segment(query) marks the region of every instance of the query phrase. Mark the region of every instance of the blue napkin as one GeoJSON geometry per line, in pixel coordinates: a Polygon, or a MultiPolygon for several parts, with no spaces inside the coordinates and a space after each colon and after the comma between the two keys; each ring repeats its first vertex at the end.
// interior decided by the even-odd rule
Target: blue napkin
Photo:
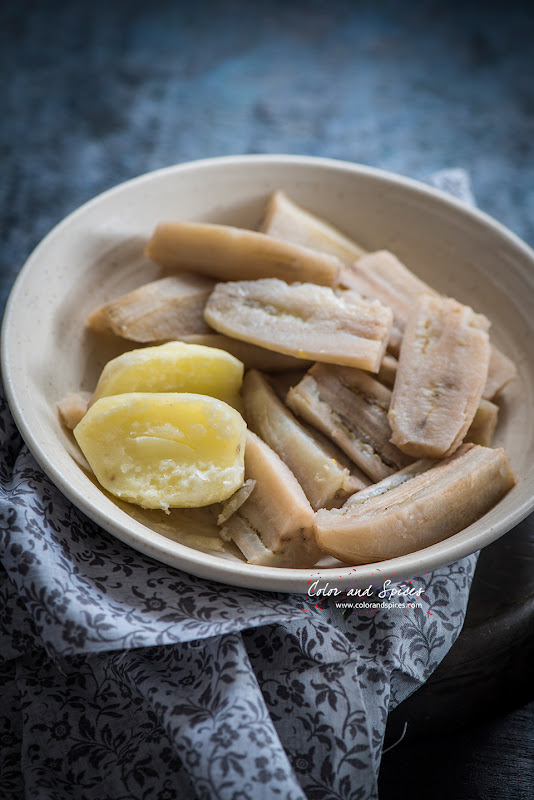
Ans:
{"type": "MultiPolygon", "coordinates": [[[[416,607],[402,609],[384,599],[381,608],[345,608],[332,600],[240,589],[193,577],[139,554],[98,527],[74,507],[43,474],[19,436],[2,393],[0,401],[0,798],[16,800],[23,796],[49,800],[175,800],[259,800],[277,798],[288,800],[364,800],[377,797],[377,779],[388,712],[425,682],[449,650],[461,631],[477,554],[427,575],[410,577],[403,583],[420,592],[416,607]]],[[[468,175],[461,170],[447,170],[432,177],[432,183],[470,202],[468,175]]]]}

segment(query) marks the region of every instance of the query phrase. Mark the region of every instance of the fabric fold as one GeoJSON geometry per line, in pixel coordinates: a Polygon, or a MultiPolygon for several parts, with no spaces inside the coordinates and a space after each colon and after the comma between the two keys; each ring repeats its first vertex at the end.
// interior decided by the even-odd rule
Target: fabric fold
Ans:
{"type": "MultiPolygon", "coordinates": [[[[206,800],[259,800],[277,797],[287,800],[365,800],[375,798],[387,713],[429,678],[461,631],[477,554],[428,574],[406,577],[405,582],[421,595],[419,607],[399,608],[387,599],[380,609],[337,605],[333,600],[240,589],[197,578],[143,556],[98,527],[66,500],[39,468],[19,436],[3,396],[0,391],[0,681],[0,736],[4,736],[0,790],[1,797],[39,796],[40,800],[132,800],[186,798],[206,800]]],[[[471,198],[467,173],[455,170],[439,173],[432,182],[468,202],[471,198]]]]}
{"type": "MultiPolygon", "coordinates": [[[[401,613],[393,606],[375,611],[346,608],[296,595],[284,595],[234,588],[190,576],[133,551],[87,519],[46,479],[24,446],[2,473],[7,480],[0,496],[3,528],[0,545],[3,609],[0,619],[0,644],[6,667],[15,662],[21,704],[30,709],[23,718],[22,769],[25,783],[46,798],[71,797],[77,780],[83,781],[83,798],[100,797],[99,770],[106,764],[108,797],[120,799],[124,785],[132,798],[142,797],[147,781],[170,793],[177,758],[191,797],[242,799],[280,796],[302,800],[326,797],[374,798],[388,711],[422,684],[440,662],[461,630],[476,556],[409,581],[412,588],[421,590],[424,605],[401,613]],[[129,725],[146,732],[151,742],[140,744],[135,769],[129,769],[120,753],[130,752],[123,731],[129,725]],[[50,755],[48,741],[59,736],[61,755],[50,755]],[[171,753],[164,765],[158,751],[171,753]],[[113,745],[118,758],[104,755],[113,745]]],[[[0,723],[10,729],[20,720],[1,712],[0,723]]]]}

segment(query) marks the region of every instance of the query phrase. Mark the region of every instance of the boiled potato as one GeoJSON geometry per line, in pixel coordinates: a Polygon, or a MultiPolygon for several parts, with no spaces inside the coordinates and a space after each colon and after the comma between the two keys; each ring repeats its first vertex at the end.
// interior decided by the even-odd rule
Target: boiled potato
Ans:
{"type": "Polygon", "coordinates": [[[221,400],[203,395],[187,393],[141,393],[133,392],[101,398],[94,403],[74,430],[74,436],[101,485],[115,496],[145,508],[164,509],[183,507],[198,507],[225,500],[243,484],[246,423],[238,412],[221,400]]]}
{"type": "Polygon", "coordinates": [[[156,346],[138,349],[124,353],[107,363],[102,372],[93,396],[92,403],[103,397],[130,392],[187,392],[215,397],[237,407],[239,401],[239,395],[243,374],[243,363],[227,352],[216,348],[176,341],[156,346]]]}

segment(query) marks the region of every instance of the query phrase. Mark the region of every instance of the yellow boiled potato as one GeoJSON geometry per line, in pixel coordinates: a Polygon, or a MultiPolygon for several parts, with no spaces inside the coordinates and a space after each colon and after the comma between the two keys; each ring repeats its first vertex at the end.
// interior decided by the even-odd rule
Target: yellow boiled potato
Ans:
{"type": "Polygon", "coordinates": [[[107,363],[100,376],[92,401],[108,396],[131,392],[189,392],[216,397],[234,406],[239,404],[239,395],[243,374],[243,363],[227,352],[216,348],[176,341],[156,346],[143,348],[124,353],[107,363]]]}
{"type": "Polygon", "coordinates": [[[240,414],[225,402],[204,394],[170,393],[130,393],[101,398],[94,403],[74,430],[74,436],[101,485],[113,495],[146,508],[198,507],[225,500],[243,484],[246,424],[240,414]]]}

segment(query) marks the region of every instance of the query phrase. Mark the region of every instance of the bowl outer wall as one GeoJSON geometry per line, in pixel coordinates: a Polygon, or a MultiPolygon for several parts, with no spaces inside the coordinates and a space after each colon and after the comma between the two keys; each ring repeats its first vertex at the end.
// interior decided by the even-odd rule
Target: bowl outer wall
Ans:
{"type": "Polygon", "coordinates": [[[139,551],[192,574],[238,586],[285,592],[306,592],[311,577],[319,575],[333,587],[359,586],[421,574],[455,561],[490,543],[522,520],[534,508],[534,467],[531,462],[534,442],[534,252],[517,237],[493,219],[426,185],[372,168],[333,160],[293,156],[236,156],[187,163],[143,175],[103,193],[71,214],[50,232],[29,257],[11,292],[2,328],[2,371],[7,398],[17,425],[32,454],[51,480],[78,508],[112,534],[139,551]],[[496,343],[518,363],[519,378],[504,392],[498,443],[507,447],[519,483],[492,511],[460,533],[426,549],[379,564],[325,569],[295,570],[253,566],[201,552],[162,536],[134,519],[108,497],[86,476],[56,415],[55,402],[70,391],[92,387],[108,353],[87,352],[87,337],[82,325],[87,313],[100,303],[161,273],[143,257],[143,246],[158,221],[175,218],[219,222],[255,228],[269,193],[281,187],[296,201],[329,220],[369,249],[390,248],[430,284],[485,313],[492,320],[496,343]]]}

